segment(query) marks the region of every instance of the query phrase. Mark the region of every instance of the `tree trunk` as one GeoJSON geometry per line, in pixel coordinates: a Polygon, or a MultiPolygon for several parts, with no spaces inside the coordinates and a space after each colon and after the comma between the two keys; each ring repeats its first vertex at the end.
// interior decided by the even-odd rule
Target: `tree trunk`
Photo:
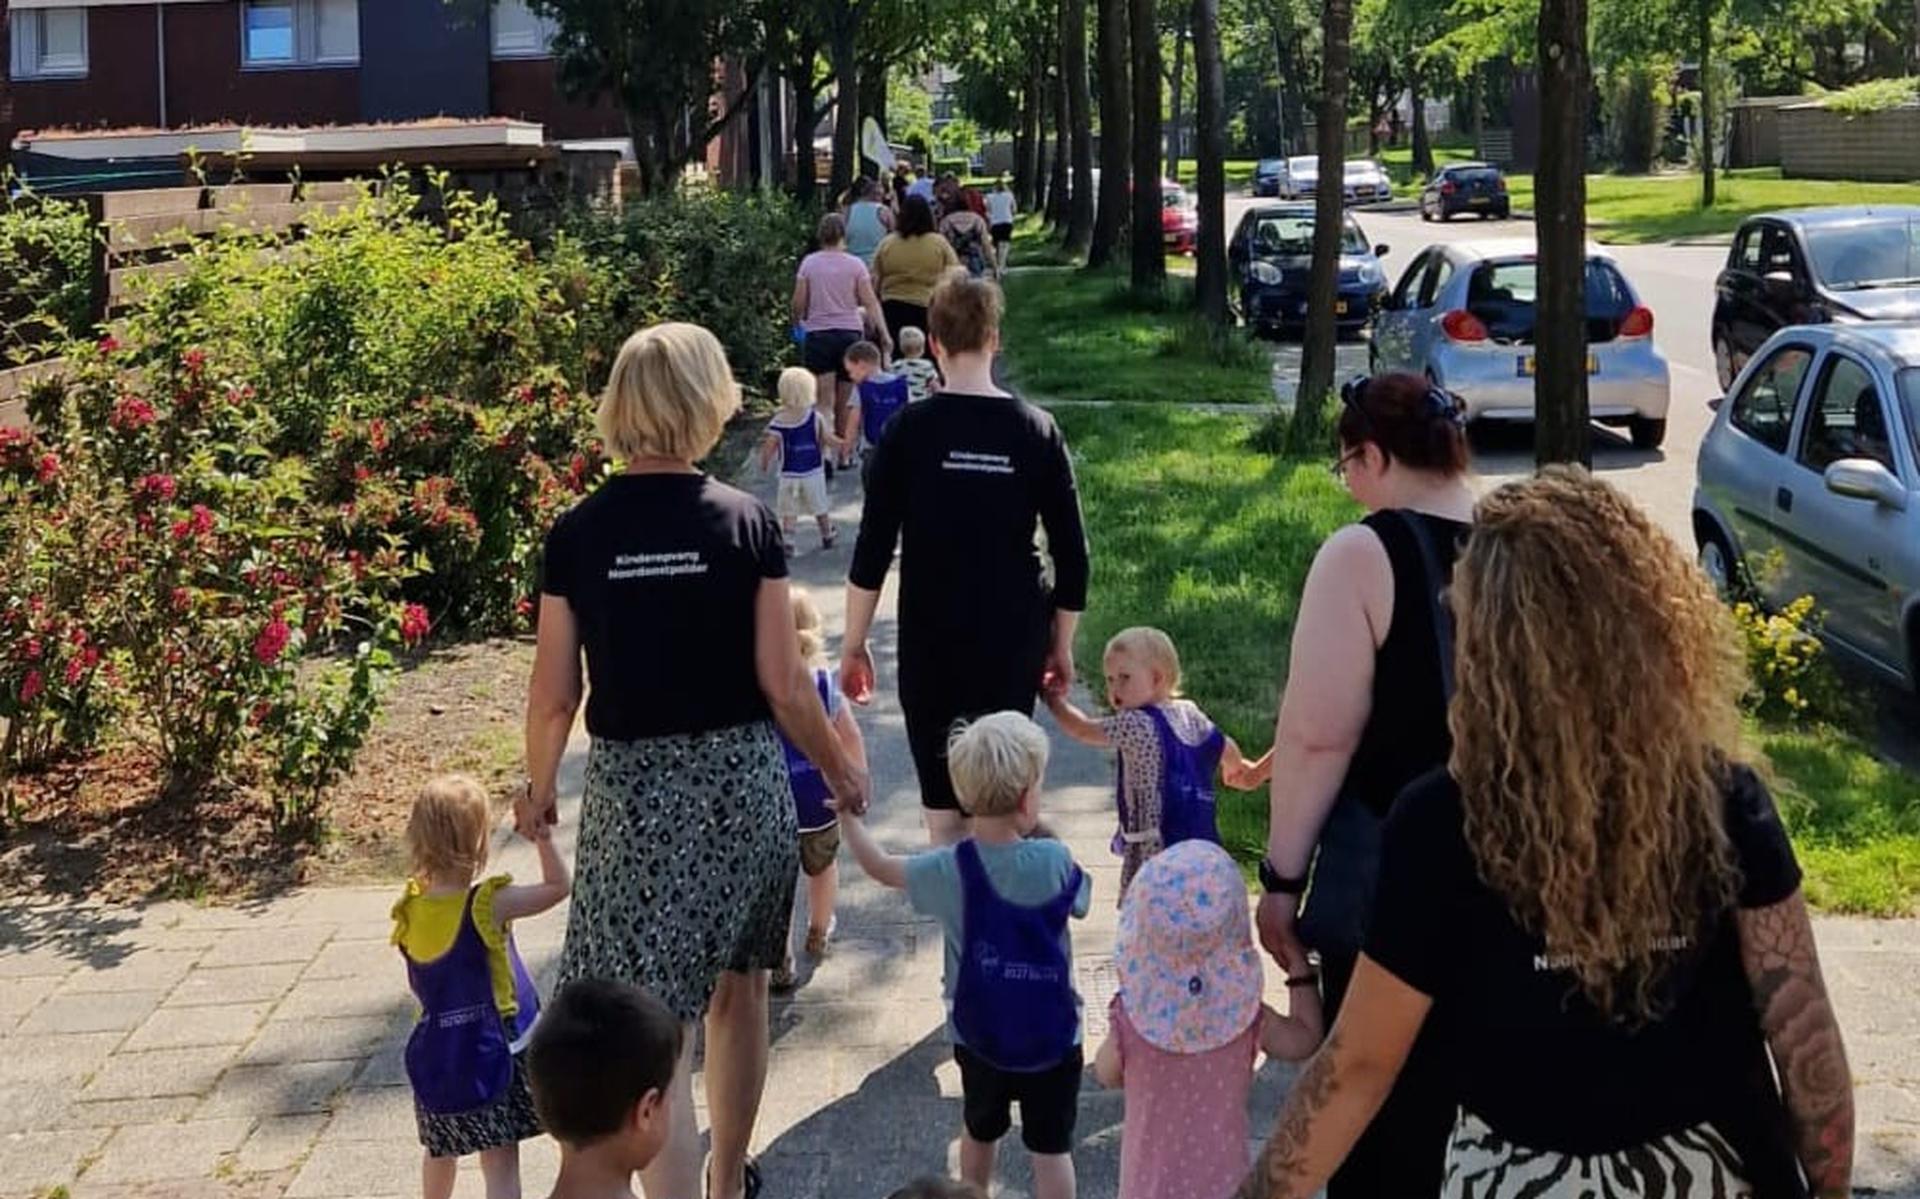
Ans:
{"type": "Polygon", "coordinates": [[[1411,146],[1412,169],[1416,176],[1431,178],[1435,172],[1435,165],[1425,111],[1424,79],[1417,68],[1409,76],[1409,94],[1412,113],[1411,146]]]}
{"type": "Polygon", "coordinates": [[[1048,176],[1048,192],[1046,216],[1049,225],[1064,236],[1068,217],[1070,170],[1070,120],[1067,85],[1058,61],[1049,76],[1054,134],[1048,176]]]}
{"type": "Polygon", "coordinates": [[[859,89],[857,47],[857,12],[849,4],[848,11],[837,20],[831,38],[830,52],[835,80],[835,118],[828,204],[833,205],[850,186],[855,175],[859,149],[859,89]]]}
{"type": "MultiPolygon", "coordinates": [[[[885,134],[887,130],[887,96],[889,64],[879,58],[868,58],[859,62],[860,92],[859,107],[863,125],[866,117],[872,117],[885,134]]],[[[857,174],[866,175],[866,159],[863,152],[857,160],[861,164],[857,174]]]]}
{"type": "Polygon", "coordinates": [[[1190,16],[1184,12],[1178,15],[1175,32],[1173,70],[1170,79],[1170,121],[1167,138],[1166,178],[1178,181],[1179,177],[1179,166],[1181,159],[1181,135],[1183,120],[1183,86],[1185,70],[1185,55],[1189,34],[1190,16]]]}
{"type": "Polygon", "coordinates": [[[1225,175],[1224,86],[1219,27],[1219,0],[1193,0],[1191,21],[1196,71],[1196,103],[1198,218],[1196,257],[1196,304],[1203,317],[1216,328],[1223,328],[1229,323],[1225,217],[1225,175]]]}
{"type": "Polygon", "coordinates": [[[1285,156],[1292,154],[1292,139],[1296,132],[1289,121],[1288,86],[1289,73],[1285,39],[1280,23],[1280,19],[1276,16],[1273,23],[1273,32],[1277,80],[1275,92],[1276,114],[1279,136],[1278,154],[1285,156]]]}
{"type": "Polygon", "coordinates": [[[1136,291],[1159,293],[1165,285],[1165,264],[1159,180],[1162,157],[1161,72],[1156,0],[1129,0],[1131,23],[1133,110],[1131,281],[1136,291]]]}
{"type": "Polygon", "coordinates": [[[1097,0],[1101,135],[1099,154],[1101,169],[1095,226],[1088,256],[1089,267],[1103,267],[1112,261],[1128,226],[1128,181],[1130,177],[1131,127],[1127,0],[1097,0]]]}
{"type": "Polygon", "coordinates": [[[1323,15],[1323,64],[1322,95],[1317,117],[1318,184],[1316,188],[1315,229],[1308,286],[1308,306],[1300,376],[1288,442],[1297,452],[1318,448],[1326,437],[1326,410],[1332,394],[1337,344],[1336,300],[1341,232],[1343,225],[1342,191],[1352,15],[1352,0],[1325,0],[1323,15]]]}
{"type": "Polygon", "coordinates": [[[1043,70],[1039,57],[1036,53],[1032,57],[1022,105],[1022,123],[1025,139],[1025,150],[1020,162],[1020,186],[1015,197],[1022,211],[1038,212],[1044,201],[1044,113],[1047,95],[1043,70]]]}
{"type": "Polygon", "coordinates": [[[1084,255],[1090,247],[1094,220],[1092,143],[1086,20],[1087,0],[1062,0],[1061,12],[1062,54],[1068,104],[1068,118],[1071,131],[1071,183],[1068,207],[1066,250],[1075,256],[1084,255]]]}
{"type": "Polygon", "coordinates": [[[1475,155],[1479,154],[1479,146],[1483,129],[1484,107],[1484,65],[1476,65],[1471,74],[1468,103],[1468,121],[1469,133],[1473,143],[1475,155]]]}
{"type": "Polygon", "coordinates": [[[1699,147],[1702,176],[1702,207],[1710,209],[1715,205],[1716,171],[1714,156],[1714,110],[1712,100],[1712,14],[1713,0],[1696,0],[1700,108],[1699,115],[1701,132],[1699,147]]]}
{"type": "Polygon", "coordinates": [[[1537,322],[1535,351],[1536,459],[1539,464],[1591,461],[1584,291],[1585,259],[1585,185],[1587,109],[1590,86],[1586,0],[1543,0],[1538,30],[1541,140],[1535,199],[1538,254],[1537,322]]]}
{"type": "Polygon", "coordinates": [[[817,180],[813,148],[813,132],[816,114],[816,94],[813,90],[813,53],[804,53],[788,75],[794,93],[791,117],[791,141],[795,159],[791,193],[802,207],[814,204],[817,180]]]}

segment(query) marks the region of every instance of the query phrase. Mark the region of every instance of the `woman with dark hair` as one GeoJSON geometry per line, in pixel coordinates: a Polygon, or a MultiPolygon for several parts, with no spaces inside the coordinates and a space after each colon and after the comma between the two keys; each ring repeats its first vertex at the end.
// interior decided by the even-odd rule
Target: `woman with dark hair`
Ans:
{"type": "Polygon", "coordinates": [[[1001,293],[990,281],[956,278],[941,284],[932,297],[928,339],[947,382],[941,391],[900,411],[873,453],[848,583],[840,681],[844,694],[857,703],[868,703],[876,682],[868,635],[897,546],[901,553],[897,675],[900,699],[930,838],[936,845],[959,841],[968,828],[947,769],[947,745],[954,723],[1007,709],[1030,714],[1043,684],[1073,678],[1072,642],[1087,595],[1088,553],[1070,454],[1053,417],[995,385],[991,367],[1000,342],[1001,293]],[[1052,570],[1044,570],[1035,534],[1044,528],[1052,570]]]}
{"type": "MultiPolygon", "coordinates": [[[[1407,783],[1445,762],[1450,744],[1445,717],[1450,630],[1434,608],[1473,512],[1464,413],[1456,398],[1418,375],[1390,374],[1350,382],[1343,390],[1335,472],[1370,515],[1334,534],[1318,552],[1304,586],[1293,636],[1290,671],[1276,730],[1267,854],[1259,870],[1265,893],[1258,911],[1262,942],[1278,961],[1296,957],[1300,940],[1320,953],[1323,998],[1329,1021],[1337,1015],[1362,945],[1377,863],[1379,828],[1393,799],[1407,783]],[[1313,889],[1295,932],[1296,907],[1313,864],[1313,889]]],[[[1403,1079],[1329,1188],[1330,1199],[1394,1199],[1435,1193],[1452,1108],[1417,1052],[1403,1079]]]]}
{"type": "MultiPolygon", "coordinates": [[[[1371,927],[1330,1038],[1295,1084],[1274,1135],[1240,1195],[1304,1199],[1319,1189],[1386,1096],[1417,1038],[1431,1044],[1454,1103],[1429,1188],[1376,1193],[1454,1199],[1646,1199],[1685,1196],[1773,1199],[1849,1196],[1854,1129],[1850,1072],[1818,962],[1794,853],[1764,784],[1738,759],[1746,665],[1729,613],[1680,548],[1619,492],[1574,468],[1555,468],[1483,499],[1450,585],[1457,657],[1450,762],[1404,791],[1385,824],[1371,927]]],[[[1436,1147],[1406,1141],[1397,1151],[1426,1155],[1436,1147]]]]}
{"type": "Polygon", "coordinates": [[[872,278],[880,299],[889,336],[898,343],[901,329],[910,326],[926,330],[928,322],[928,306],[931,294],[947,271],[960,264],[950,242],[938,233],[931,204],[919,195],[907,196],[895,232],[883,238],[873,257],[872,278]]]}

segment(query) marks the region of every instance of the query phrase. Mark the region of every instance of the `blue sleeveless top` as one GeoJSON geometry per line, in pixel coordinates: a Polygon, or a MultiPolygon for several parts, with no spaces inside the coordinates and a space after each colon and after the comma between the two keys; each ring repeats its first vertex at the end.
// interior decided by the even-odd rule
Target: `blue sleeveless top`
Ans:
{"type": "Polygon", "coordinates": [[[819,434],[818,414],[810,408],[805,419],[800,425],[785,425],[776,420],[769,425],[769,430],[779,436],[782,444],[781,472],[784,477],[803,477],[823,469],[824,462],[819,434]]]}
{"type": "Polygon", "coordinates": [[[869,201],[860,201],[849,206],[846,221],[846,249],[869,266],[880,242],[887,232],[880,219],[881,204],[869,201]]]}
{"type": "Polygon", "coordinates": [[[518,1011],[512,1028],[507,1028],[495,999],[487,949],[473,918],[474,890],[468,891],[459,930],[451,947],[436,959],[418,963],[403,953],[410,988],[423,1009],[405,1047],[404,1062],[416,1099],[424,1110],[437,1114],[456,1114],[486,1107],[507,1092],[514,1072],[513,1056],[532,1029],[539,1010],[538,991],[510,939],[508,945],[518,1011]]]}
{"type": "Polygon", "coordinates": [[[863,438],[870,445],[878,445],[888,423],[907,406],[911,396],[909,380],[903,375],[890,374],[882,376],[877,375],[858,385],[863,438]]]}
{"type": "Polygon", "coordinates": [[[1033,1072],[1056,1066],[1073,1050],[1079,1021],[1070,962],[1062,944],[1063,932],[1082,884],[1082,871],[1074,865],[1063,890],[1039,906],[1016,905],[1002,898],[993,887],[971,837],[953,847],[963,889],[964,929],[953,1001],[953,1028],[966,1048],[1003,1070],[1033,1072]]]}
{"type": "MultiPolygon", "coordinates": [[[[797,827],[800,833],[816,832],[834,826],[838,817],[826,804],[831,795],[830,788],[818,769],[782,731],[780,737],[796,807],[797,827]]],[[[826,669],[815,670],[815,686],[830,718],[835,714],[831,678],[826,669]]]]}

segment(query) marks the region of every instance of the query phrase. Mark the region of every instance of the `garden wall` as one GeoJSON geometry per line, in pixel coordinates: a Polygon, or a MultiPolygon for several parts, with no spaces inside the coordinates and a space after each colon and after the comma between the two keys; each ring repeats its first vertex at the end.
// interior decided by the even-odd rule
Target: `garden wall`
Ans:
{"type": "Polygon", "coordinates": [[[1906,182],[1920,178],[1920,106],[1911,105],[1848,117],[1831,111],[1814,102],[1783,107],[1778,112],[1780,164],[1784,177],[1906,182]]]}

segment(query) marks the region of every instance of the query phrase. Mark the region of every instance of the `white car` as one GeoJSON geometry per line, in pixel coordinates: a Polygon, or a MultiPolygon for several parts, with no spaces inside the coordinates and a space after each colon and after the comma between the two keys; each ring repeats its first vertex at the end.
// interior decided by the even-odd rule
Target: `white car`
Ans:
{"type": "MultiPolygon", "coordinates": [[[[1423,374],[1464,399],[1470,420],[1533,421],[1535,414],[1534,346],[1538,257],[1532,239],[1434,244],[1415,257],[1374,319],[1370,355],[1373,369],[1423,374]]],[[[1654,449],[1664,441],[1670,397],[1670,369],[1653,340],[1654,314],[1642,302],[1614,258],[1589,245],[1585,279],[1590,410],[1595,421],[1626,425],[1636,448],[1654,449]]]]}
{"type": "Polygon", "coordinates": [[[1318,158],[1311,156],[1297,156],[1286,159],[1282,166],[1279,179],[1279,196],[1288,199],[1300,199],[1312,197],[1315,193],[1318,177],[1318,158]]]}
{"type": "Polygon", "coordinates": [[[1392,199],[1392,184],[1384,169],[1377,163],[1370,160],[1361,159],[1346,162],[1344,166],[1343,202],[1347,204],[1366,204],[1392,199]]]}

